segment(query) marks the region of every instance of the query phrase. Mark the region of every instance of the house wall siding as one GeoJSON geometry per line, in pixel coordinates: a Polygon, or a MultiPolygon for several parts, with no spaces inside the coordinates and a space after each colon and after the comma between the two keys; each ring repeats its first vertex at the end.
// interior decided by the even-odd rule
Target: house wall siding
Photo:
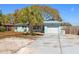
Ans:
{"type": "Polygon", "coordinates": [[[29,30],[29,28],[27,27],[15,27],[14,30],[16,32],[28,32],[29,30]]]}

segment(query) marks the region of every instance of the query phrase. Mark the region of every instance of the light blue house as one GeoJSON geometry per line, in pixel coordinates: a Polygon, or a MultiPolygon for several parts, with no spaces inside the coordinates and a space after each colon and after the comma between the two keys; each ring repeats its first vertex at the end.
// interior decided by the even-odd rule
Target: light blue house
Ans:
{"type": "Polygon", "coordinates": [[[28,24],[16,24],[14,27],[14,32],[29,32],[29,29],[28,24]]]}
{"type": "MultiPolygon", "coordinates": [[[[41,32],[46,34],[49,33],[56,33],[54,34],[61,32],[61,26],[60,26],[62,22],[49,20],[50,21],[44,21],[44,26],[39,26],[33,27],[32,31],[33,29],[33,32],[41,32]]],[[[16,24],[14,27],[14,31],[17,32],[30,32],[30,30],[28,29],[30,29],[28,24],[16,24]]]]}

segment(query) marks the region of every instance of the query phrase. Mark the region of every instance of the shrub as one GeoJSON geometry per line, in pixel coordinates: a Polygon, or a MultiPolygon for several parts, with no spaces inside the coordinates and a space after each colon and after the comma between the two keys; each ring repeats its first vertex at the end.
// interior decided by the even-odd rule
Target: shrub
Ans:
{"type": "Polygon", "coordinates": [[[1,26],[0,31],[1,32],[5,32],[6,30],[7,29],[3,26],[1,26]]]}

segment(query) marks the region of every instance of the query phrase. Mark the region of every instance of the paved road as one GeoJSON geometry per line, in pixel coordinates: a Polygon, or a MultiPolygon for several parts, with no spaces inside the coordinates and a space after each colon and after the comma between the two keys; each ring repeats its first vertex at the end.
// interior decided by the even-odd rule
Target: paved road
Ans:
{"type": "Polygon", "coordinates": [[[41,54],[62,54],[71,53],[69,54],[73,53],[71,54],[78,53],[79,53],[79,39],[78,38],[76,39],[69,38],[65,36],[61,35],[60,37],[57,33],[56,35],[54,34],[45,34],[45,35],[40,37],[35,41],[29,45],[28,45],[25,47],[19,50],[17,53],[28,53],[32,54],[36,53],[41,54]]]}

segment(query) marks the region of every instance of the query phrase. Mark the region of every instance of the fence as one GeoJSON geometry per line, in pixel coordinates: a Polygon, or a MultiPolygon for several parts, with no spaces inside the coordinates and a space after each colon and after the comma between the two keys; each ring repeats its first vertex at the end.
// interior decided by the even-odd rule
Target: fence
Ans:
{"type": "Polygon", "coordinates": [[[63,26],[63,30],[65,30],[65,34],[70,34],[79,35],[79,27],[77,26],[63,26]]]}

